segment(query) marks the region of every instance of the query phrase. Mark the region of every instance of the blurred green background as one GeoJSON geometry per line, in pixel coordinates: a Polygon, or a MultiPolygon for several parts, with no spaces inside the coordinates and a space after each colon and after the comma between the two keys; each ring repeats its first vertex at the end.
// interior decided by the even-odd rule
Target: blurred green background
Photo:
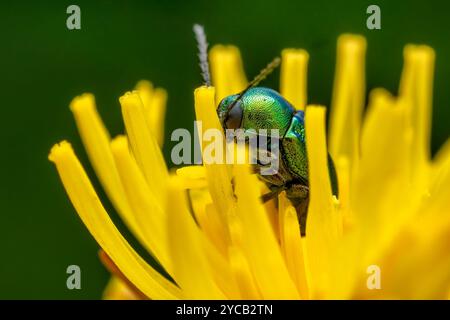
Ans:
{"type": "MultiPolygon", "coordinates": [[[[329,105],[334,71],[336,37],[343,32],[361,33],[368,39],[367,70],[367,87],[372,88],[381,86],[396,93],[402,65],[402,48],[407,43],[426,43],[435,48],[437,57],[434,92],[432,147],[434,153],[449,135],[450,105],[449,84],[450,78],[450,7],[448,2],[418,1],[286,1],[203,1],[173,0],[169,1],[65,1],[16,2],[4,1],[0,4],[0,31],[2,44],[0,52],[1,123],[2,153],[0,160],[1,173],[0,256],[0,298],[55,299],[84,299],[99,298],[109,276],[97,258],[98,247],[75,213],[47,156],[50,146],[62,139],[68,139],[85,165],[107,208],[115,216],[89,166],[68,106],[72,97],[86,91],[95,93],[99,110],[113,136],[123,131],[118,100],[119,96],[133,87],[137,80],[145,78],[168,90],[169,96],[166,133],[178,127],[192,128],[193,114],[193,89],[201,83],[191,25],[196,21],[205,25],[210,43],[232,43],[240,46],[247,73],[251,78],[284,47],[302,47],[310,52],[308,84],[309,102],[329,105]],[[82,289],[70,291],[66,287],[66,267],[72,264],[80,265],[82,272],[82,289]],[[366,7],[377,3],[381,8],[382,30],[366,30],[366,7]],[[70,31],[66,27],[66,9],[71,3],[81,6],[81,30],[70,31]]],[[[263,85],[277,87],[278,77],[277,73],[263,85]]],[[[170,146],[168,142],[164,151],[167,159],[170,146]]]]}

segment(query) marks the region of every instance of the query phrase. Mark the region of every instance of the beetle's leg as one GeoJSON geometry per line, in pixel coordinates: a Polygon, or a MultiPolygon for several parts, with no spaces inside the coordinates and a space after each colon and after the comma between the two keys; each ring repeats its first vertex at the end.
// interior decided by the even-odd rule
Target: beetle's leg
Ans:
{"type": "Polygon", "coordinates": [[[306,233],[306,227],[307,215],[309,203],[309,197],[300,200],[296,206],[296,210],[299,223],[301,236],[304,237],[306,233]]]}
{"type": "Polygon", "coordinates": [[[309,201],[309,190],[308,186],[303,185],[300,183],[295,183],[291,185],[286,189],[287,193],[287,196],[291,201],[296,210],[299,223],[301,236],[305,236],[306,232],[306,224],[307,216],[309,201]]]}
{"type": "Polygon", "coordinates": [[[279,193],[283,190],[283,187],[276,187],[276,188],[269,192],[265,194],[263,194],[260,198],[262,201],[264,203],[273,199],[277,197],[279,193]]]}

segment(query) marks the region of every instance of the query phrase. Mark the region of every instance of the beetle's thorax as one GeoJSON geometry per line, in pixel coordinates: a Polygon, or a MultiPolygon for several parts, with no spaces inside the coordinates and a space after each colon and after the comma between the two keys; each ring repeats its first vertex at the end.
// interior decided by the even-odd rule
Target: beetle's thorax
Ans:
{"type": "Polygon", "coordinates": [[[241,126],[242,128],[247,130],[252,129],[257,130],[265,129],[270,132],[271,129],[275,129],[279,130],[279,136],[283,137],[289,127],[292,117],[295,111],[291,104],[285,100],[282,96],[272,89],[261,87],[255,87],[246,92],[241,99],[242,101],[243,114],[241,126]]]}

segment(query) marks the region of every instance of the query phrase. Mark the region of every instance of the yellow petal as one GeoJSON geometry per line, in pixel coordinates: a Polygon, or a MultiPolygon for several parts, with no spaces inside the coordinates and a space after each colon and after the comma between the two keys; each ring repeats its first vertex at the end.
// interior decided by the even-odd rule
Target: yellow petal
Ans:
{"type": "Polygon", "coordinates": [[[282,51],[282,59],[280,77],[280,94],[286,99],[298,110],[304,110],[307,102],[307,69],[309,57],[308,53],[302,49],[286,49],[282,51]]]}
{"type": "Polygon", "coordinates": [[[336,171],[339,172],[338,180],[339,192],[339,210],[342,216],[343,226],[343,232],[345,233],[351,230],[353,226],[354,222],[354,218],[351,210],[350,203],[351,205],[350,196],[350,183],[351,185],[350,176],[350,171],[349,162],[346,157],[342,157],[338,159],[334,159],[334,163],[336,168],[336,171]]]}
{"type": "Polygon", "coordinates": [[[371,99],[363,129],[361,140],[361,158],[358,173],[354,181],[355,185],[353,191],[352,200],[355,218],[359,220],[362,226],[374,232],[380,228],[384,229],[383,235],[387,235],[390,228],[395,231],[396,224],[402,220],[414,204],[412,199],[418,199],[410,188],[409,167],[410,159],[413,155],[408,152],[411,141],[408,132],[407,121],[408,111],[403,100],[394,100],[385,90],[376,90],[371,95],[371,99]]]}
{"type": "MultiPolygon", "coordinates": [[[[233,192],[231,180],[232,178],[230,165],[224,164],[205,164],[206,176],[208,183],[210,193],[214,203],[217,207],[217,211],[222,215],[221,219],[224,224],[226,224],[226,219],[225,215],[231,210],[231,205],[235,202],[233,192]]],[[[214,100],[215,91],[214,87],[199,87],[194,91],[196,117],[198,121],[202,121],[202,126],[203,130],[214,128],[212,129],[223,131],[217,116],[216,111],[215,98],[214,100]]]]}
{"type": "MultiPolygon", "coordinates": [[[[428,208],[429,212],[434,212],[437,214],[448,214],[448,210],[444,208],[450,208],[450,199],[447,194],[450,194],[450,160],[445,161],[447,162],[438,163],[438,165],[436,168],[434,178],[430,187],[430,197],[433,201],[431,200],[428,208]],[[442,204],[448,204],[447,206],[442,204]]],[[[450,159],[450,155],[448,158],[450,159]]]]}
{"type": "Polygon", "coordinates": [[[103,293],[103,300],[139,300],[139,298],[120,278],[113,276],[109,281],[103,293]]]}
{"type": "Polygon", "coordinates": [[[446,141],[441,147],[437,153],[433,160],[433,165],[437,173],[440,169],[450,167],[450,138],[446,140],[446,141]]]}
{"type": "Polygon", "coordinates": [[[229,243],[228,228],[221,222],[220,217],[211,201],[211,198],[208,193],[203,190],[190,190],[189,193],[191,197],[192,205],[197,220],[204,233],[215,246],[220,253],[224,256],[226,256],[229,243]]]}
{"type": "Polygon", "coordinates": [[[176,175],[181,178],[180,181],[183,185],[183,189],[202,189],[207,188],[206,173],[205,167],[200,165],[194,165],[192,166],[188,166],[176,169],[176,175]]]}
{"type": "Polygon", "coordinates": [[[415,179],[413,182],[419,185],[427,185],[428,168],[428,163],[430,159],[430,145],[431,123],[432,101],[432,91],[433,83],[435,54],[432,48],[425,46],[407,45],[404,49],[404,66],[400,83],[399,96],[404,99],[410,107],[410,117],[412,132],[412,142],[411,149],[414,154],[412,158],[412,173],[415,179]]]}
{"type": "Polygon", "coordinates": [[[237,281],[242,298],[247,300],[258,299],[262,299],[262,296],[258,289],[253,275],[248,264],[247,260],[242,252],[240,248],[230,247],[229,249],[230,263],[233,273],[233,274],[237,281]]]}
{"type": "Polygon", "coordinates": [[[124,186],[124,191],[132,208],[135,219],[139,225],[153,255],[161,264],[169,274],[172,274],[172,262],[169,257],[168,246],[167,214],[164,210],[164,200],[156,198],[152,190],[150,189],[129,150],[127,140],[125,136],[119,136],[112,141],[111,147],[122,182],[124,186]]]}
{"type": "Polygon", "coordinates": [[[62,142],[52,148],[49,157],[50,160],[55,163],[57,170],[68,195],[78,214],[90,232],[105,252],[114,262],[120,270],[139,290],[152,299],[177,299],[182,297],[181,291],[172,283],[162,276],[150,266],[137,254],[123,237],[113,223],[102,205],[93,188],[86,174],[74,153],[70,144],[66,142],[62,142]]]}
{"type": "Polygon", "coordinates": [[[160,199],[164,197],[165,193],[165,186],[168,174],[165,162],[155,138],[149,129],[145,117],[143,105],[138,93],[136,91],[132,92],[128,92],[119,99],[122,107],[122,112],[125,124],[127,135],[129,139],[130,145],[136,160],[144,175],[150,188],[156,197],[160,199]]]}
{"type": "Polygon", "coordinates": [[[175,261],[174,266],[174,274],[184,292],[187,299],[224,299],[225,297],[213,280],[213,274],[205,251],[204,240],[199,229],[187,208],[187,203],[182,191],[177,184],[177,176],[171,178],[169,185],[166,211],[170,212],[167,227],[170,231],[169,240],[169,244],[172,260],[175,261]]]}
{"type": "MultiPolygon", "coordinates": [[[[152,83],[150,81],[146,80],[141,80],[136,84],[135,89],[138,92],[142,102],[146,111],[147,112],[150,105],[151,101],[154,91],[154,87],[152,83]]],[[[149,124],[151,124],[151,118],[150,113],[148,113],[149,117],[145,118],[149,121],[149,124]]]]}
{"type": "Polygon", "coordinates": [[[338,241],[342,229],[340,217],[334,206],[328,172],[326,143],[325,132],[325,108],[317,106],[308,106],[306,109],[305,121],[306,137],[306,145],[308,154],[309,172],[310,199],[306,229],[306,240],[309,269],[311,273],[311,289],[313,295],[319,295],[328,288],[329,282],[329,271],[332,252],[338,241]]]}
{"type": "MultiPolygon", "coordinates": [[[[189,206],[200,228],[205,239],[204,244],[207,255],[215,281],[224,294],[231,299],[241,299],[236,282],[234,281],[230,265],[228,263],[227,249],[230,243],[227,226],[221,222],[220,215],[211,202],[212,201],[207,189],[198,189],[186,190],[186,194],[190,201],[189,206]]],[[[180,189],[184,189],[180,182],[177,182],[180,189]]]]}
{"type": "Polygon", "coordinates": [[[361,286],[358,291],[358,298],[380,298],[391,297],[397,299],[446,299],[448,287],[450,283],[450,220],[442,216],[438,219],[431,215],[419,217],[416,223],[405,229],[399,230],[398,235],[386,251],[383,258],[378,262],[381,272],[381,290],[369,290],[363,285],[365,281],[361,281],[361,286]]]}
{"type": "Polygon", "coordinates": [[[164,129],[166,109],[167,102],[168,96],[167,91],[161,88],[156,88],[153,94],[150,106],[149,107],[151,113],[152,111],[153,127],[153,132],[155,132],[156,138],[160,146],[162,146],[164,139],[164,129]]]}
{"type": "Polygon", "coordinates": [[[196,120],[202,122],[202,130],[215,129],[222,131],[223,130],[216,112],[217,106],[214,99],[216,91],[214,87],[207,87],[203,86],[198,88],[194,92],[195,106],[196,120]]]}
{"type": "Polygon", "coordinates": [[[351,197],[353,214],[358,223],[359,229],[359,235],[355,241],[360,248],[355,249],[359,254],[354,265],[361,264],[355,268],[355,273],[363,274],[369,265],[375,264],[393,244],[399,232],[410,221],[414,221],[425,212],[418,210],[423,192],[412,185],[411,172],[420,168],[411,168],[415,154],[411,152],[411,130],[408,124],[409,106],[403,98],[395,99],[385,91],[378,89],[371,93],[371,99],[363,129],[361,140],[361,156],[358,173],[355,175],[353,192],[351,197]]]}
{"type": "Polygon", "coordinates": [[[254,187],[258,185],[258,180],[256,176],[250,174],[249,169],[246,165],[235,165],[236,192],[238,211],[238,216],[242,224],[243,233],[242,246],[245,252],[261,293],[265,299],[299,299],[299,294],[289,274],[276,238],[269,220],[265,212],[264,207],[259,198],[260,194],[258,188],[254,187]]]}
{"type": "Polygon", "coordinates": [[[296,211],[293,206],[289,206],[282,211],[279,211],[280,221],[280,227],[282,230],[282,237],[281,246],[286,264],[292,279],[296,285],[301,297],[306,300],[309,296],[308,289],[309,291],[308,281],[305,268],[305,264],[303,250],[300,232],[300,228],[296,211]]]}
{"type": "Polygon", "coordinates": [[[246,87],[247,81],[243,68],[241,56],[238,48],[234,46],[230,46],[216,45],[211,49],[209,54],[210,58],[212,80],[214,87],[216,87],[216,91],[217,104],[225,97],[229,95],[238,93],[246,87]]]}
{"type": "MultiPolygon", "coordinates": [[[[418,212],[427,212],[428,216],[435,217],[436,220],[441,218],[443,216],[450,220],[449,210],[450,206],[450,197],[448,196],[450,193],[450,161],[447,159],[442,159],[442,162],[438,161],[439,169],[441,170],[436,170],[436,174],[432,182],[429,193],[426,198],[422,205],[422,209],[418,212]]],[[[450,158],[450,154],[448,152],[446,156],[450,158]]],[[[441,156],[445,156],[442,153],[441,156]]]]}
{"type": "Polygon", "coordinates": [[[212,243],[202,233],[203,239],[204,249],[207,255],[208,260],[212,274],[212,278],[215,282],[223,294],[229,299],[242,299],[241,292],[240,292],[230,264],[228,258],[223,256],[212,243]]]}
{"type": "Polygon", "coordinates": [[[176,172],[178,176],[184,177],[188,179],[192,179],[196,180],[199,179],[205,179],[206,177],[206,172],[204,167],[202,166],[196,165],[194,166],[187,166],[177,169],[176,172]]]}
{"type": "Polygon", "coordinates": [[[151,132],[155,137],[157,141],[159,146],[162,147],[164,139],[164,129],[165,117],[167,98],[167,93],[164,89],[160,88],[154,89],[152,83],[148,81],[143,80],[138,82],[136,86],[136,90],[137,90],[144,106],[144,112],[146,116],[147,122],[151,132]]]}
{"type": "Polygon", "coordinates": [[[359,151],[359,137],[365,94],[365,56],[366,44],[365,40],[362,36],[356,35],[345,34],[339,37],[337,47],[337,58],[332,100],[330,118],[329,147],[332,158],[337,159],[344,155],[350,162],[350,167],[355,167],[359,151]]]}
{"type": "Polygon", "coordinates": [[[145,247],[149,250],[149,246],[142,233],[141,227],[137,222],[127,200],[124,189],[119,176],[110,147],[110,136],[99,115],[96,109],[95,104],[94,96],[90,94],[84,94],[75,98],[70,104],[70,108],[73,113],[79,132],[88,155],[94,169],[99,179],[109,198],[127,225],[145,247]]]}

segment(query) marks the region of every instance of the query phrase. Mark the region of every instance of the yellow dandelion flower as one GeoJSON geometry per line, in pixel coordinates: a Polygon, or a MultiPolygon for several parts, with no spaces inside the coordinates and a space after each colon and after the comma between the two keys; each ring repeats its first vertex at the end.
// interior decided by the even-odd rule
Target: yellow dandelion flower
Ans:
{"type": "MultiPolygon", "coordinates": [[[[339,199],[333,196],[327,170],[327,140],[325,132],[325,107],[307,104],[306,75],[308,55],[304,50],[288,49],[282,52],[280,93],[299,109],[304,109],[308,153],[310,197],[306,236],[301,238],[296,211],[283,192],[279,195],[278,204],[260,202],[263,184],[243,165],[206,164],[169,171],[162,157],[161,150],[166,92],[142,81],[135,90],[119,98],[127,134],[111,139],[97,112],[93,95],[85,94],[74,99],[71,106],[83,143],[101,184],[125,223],[171,278],[166,278],[144,260],[119,232],[102,205],[88,177],[69,143],[64,141],[54,146],[49,155],[78,214],[102,249],[115,274],[105,293],[105,298],[193,299],[369,299],[373,298],[448,299],[450,291],[450,142],[431,160],[429,148],[434,51],[429,47],[409,45],[404,49],[404,66],[398,95],[394,96],[382,89],[372,90],[367,108],[364,112],[365,84],[364,66],[366,43],[362,36],[344,35],[338,39],[337,60],[328,141],[339,179],[339,199]]],[[[241,91],[247,84],[238,48],[231,46],[216,46],[210,52],[213,87],[199,87],[194,93],[196,118],[202,121],[203,128],[221,128],[215,108],[223,97],[241,91]]]]}

